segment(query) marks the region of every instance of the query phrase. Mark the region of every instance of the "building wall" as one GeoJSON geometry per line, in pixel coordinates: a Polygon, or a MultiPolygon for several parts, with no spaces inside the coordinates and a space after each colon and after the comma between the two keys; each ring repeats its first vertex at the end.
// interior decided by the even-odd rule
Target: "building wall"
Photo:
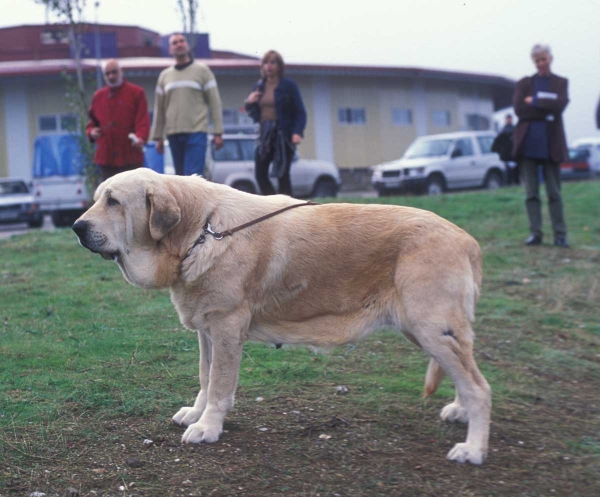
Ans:
{"type": "Polygon", "coordinates": [[[382,149],[381,122],[382,116],[378,93],[379,86],[376,80],[366,78],[332,77],[330,81],[331,93],[331,119],[333,131],[333,145],[336,164],[341,168],[364,167],[377,164],[382,155],[382,149]],[[366,120],[365,124],[347,124],[339,122],[338,110],[347,108],[356,109],[364,109],[366,120]]]}
{"type": "Polygon", "coordinates": [[[6,142],[6,122],[4,100],[4,91],[1,85],[0,87],[0,177],[5,177],[9,176],[8,161],[6,142]]]}
{"type": "Polygon", "coordinates": [[[395,81],[391,80],[382,80],[379,86],[379,97],[380,117],[379,128],[382,139],[381,158],[378,162],[392,159],[399,158],[410,144],[417,137],[416,121],[418,108],[415,104],[415,96],[413,88],[413,82],[410,80],[395,81]],[[410,124],[402,124],[394,123],[393,118],[393,113],[394,109],[410,110],[412,121],[410,124]]]}
{"type": "MultiPolygon", "coordinates": [[[[300,156],[307,158],[333,159],[340,168],[360,169],[400,157],[412,141],[419,135],[441,133],[466,129],[466,114],[476,114],[493,118],[493,106],[491,92],[484,87],[453,82],[433,82],[407,78],[384,78],[345,76],[316,76],[292,75],[300,89],[308,116],[305,138],[299,148],[300,156]],[[364,109],[366,124],[340,123],[338,111],[347,108],[364,109]],[[450,121],[448,126],[437,125],[432,116],[435,111],[449,111],[450,121]],[[412,112],[410,122],[393,122],[393,108],[412,112]]],[[[23,83],[3,82],[0,86],[0,177],[12,172],[8,162],[5,105],[12,92],[26,92],[26,129],[20,130],[29,145],[28,161],[33,158],[33,144],[39,132],[39,116],[70,113],[62,77],[44,78],[30,78],[23,83]]],[[[242,111],[244,102],[257,78],[253,75],[220,74],[217,78],[224,108],[242,111]]],[[[145,88],[150,112],[154,105],[154,93],[157,76],[131,76],[126,79],[145,88]]],[[[24,167],[28,176],[32,164],[28,163],[24,167]]],[[[95,88],[91,84],[89,98],[95,88]]]]}

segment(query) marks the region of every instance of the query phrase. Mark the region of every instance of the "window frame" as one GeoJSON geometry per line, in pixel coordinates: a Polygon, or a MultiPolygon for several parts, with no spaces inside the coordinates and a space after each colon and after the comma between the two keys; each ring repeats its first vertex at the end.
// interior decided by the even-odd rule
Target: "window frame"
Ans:
{"type": "Polygon", "coordinates": [[[365,107],[338,107],[338,124],[344,126],[367,126],[367,116],[365,107]],[[358,115],[362,113],[362,121],[358,120],[358,115]],[[344,119],[341,118],[343,112],[344,119]]]}
{"type": "Polygon", "coordinates": [[[408,108],[396,107],[392,107],[391,112],[391,118],[393,126],[413,126],[413,113],[412,109],[408,108]],[[395,116],[402,112],[406,112],[408,117],[408,121],[404,122],[400,122],[394,118],[395,116]]]}
{"type": "Polygon", "coordinates": [[[433,125],[437,127],[450,127],[452,124],[452,116],[451,111],[447,110],[431,110],[431,120],[433,125]],[[441,124],[436,117],[443,115],[447,116],[447,122],[441,124]]]}

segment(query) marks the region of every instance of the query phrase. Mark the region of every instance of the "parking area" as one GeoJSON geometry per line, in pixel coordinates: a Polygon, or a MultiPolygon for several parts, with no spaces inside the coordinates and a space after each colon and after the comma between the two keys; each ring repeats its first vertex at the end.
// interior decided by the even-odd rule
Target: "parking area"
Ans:
{"type": "MultiPolygon", "coordinates": [[[[19,223],[17,224],[0,224],[0,239],[8,238],[13,235],[22,234],[28,232],[31,228],[25,223],[19,223]]],[[[45,216],[43,224],[41,228],[34,228],[39,229],[46,231],[51,231],[55,229],[55,228],[51,221],[50,216],[45,216]]]]}

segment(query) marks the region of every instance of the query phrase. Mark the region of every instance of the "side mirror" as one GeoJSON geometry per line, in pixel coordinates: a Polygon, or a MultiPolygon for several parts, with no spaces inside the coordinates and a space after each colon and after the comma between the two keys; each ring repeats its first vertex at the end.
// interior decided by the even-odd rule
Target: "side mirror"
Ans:
{"type": "Polygon", "coordinates": [[[456,158],[462,156],[462,150],[459,148],[455,148],[452,153],[451,156],[451,158],[456,158]]]}

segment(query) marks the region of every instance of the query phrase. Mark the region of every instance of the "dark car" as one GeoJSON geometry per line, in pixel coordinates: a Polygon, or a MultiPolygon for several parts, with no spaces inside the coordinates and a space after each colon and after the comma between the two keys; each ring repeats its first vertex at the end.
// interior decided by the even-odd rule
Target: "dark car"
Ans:
{"type": "Polygon", "coordinates": [[[569,151],[569,160],[561,163],[560,168],[560,175],[562,180],[569,180],[588,179],[592,177],[592,173],[590,165],[590,154],[588,150],[580,148],[571,148],[569,151]]]}
{"type": "Polygon", "coordinates": [[[26,223],[33,228],[41,227],[43,223],[43,216],[34,200],[27,183],[23,180],[6,178],[0,179],[0,223],[26,223]]]}

